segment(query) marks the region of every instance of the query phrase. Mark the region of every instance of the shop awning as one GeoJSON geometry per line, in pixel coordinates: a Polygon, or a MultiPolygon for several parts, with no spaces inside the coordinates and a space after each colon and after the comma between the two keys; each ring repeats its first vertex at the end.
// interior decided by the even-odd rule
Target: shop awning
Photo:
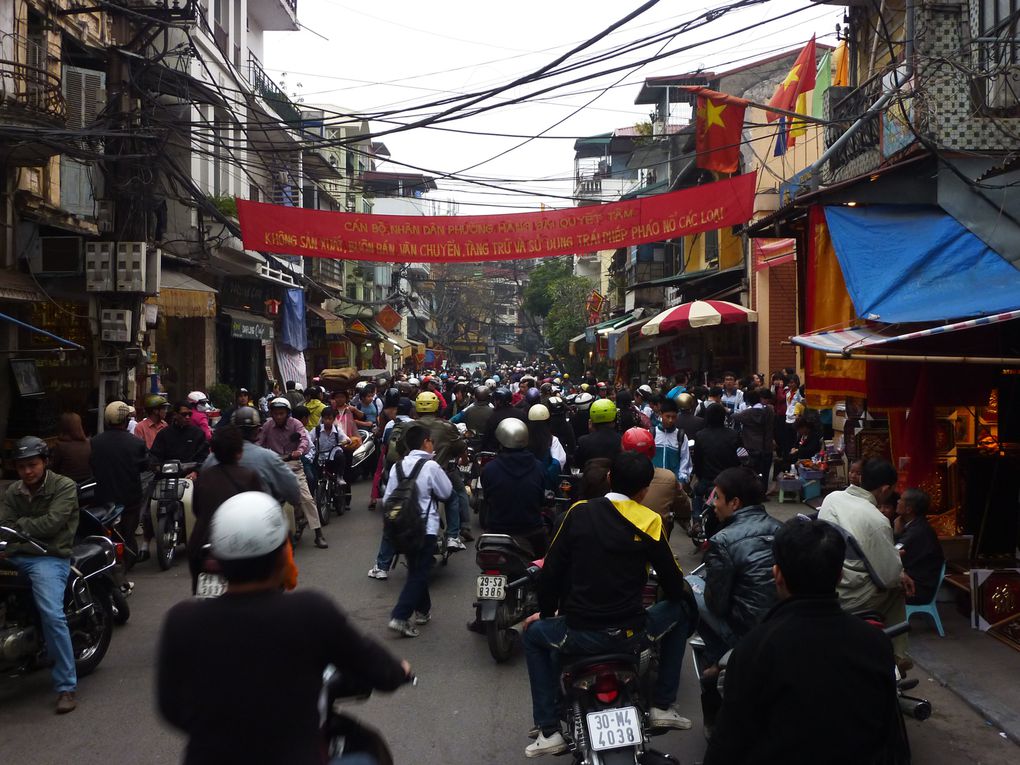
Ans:
{"type": "Polygon", "coordinates": [[[23,302],[41,302],[47,299],[30,275],[8,270],[0,270],[0,300],[23,302]]]}
{"type": "Polygon", "coordinates": [[[521,349],[515,345],[511,344],[497,344],[498,348],[503,350],[510,354],[518,356],[524,356],[525,352],[521,349]]]}
{"type": "Polygon", "coordinates": [[[217,290],[182,272],[167,270],[162,270],[160,277],[160,293],[154,298],[150,298],[146,302],[157,305],[165,316],[177,318],[214,318],[216,314],[216,298],[217,290]]]}
{"type": "Polygon", "coordinates": [[[826,219],[848,292],[860,318],[888,323],[929,322],[987,316],[1020,309],[1020,271],[984,243],[955,219],[936,207],[908,205],[825,206],[826,219]]]}
{"type": "Polygon", "coordinates": [[[272,321],[264,317],[240,310],[223,308],[220,312],[229,318],[231,326],[231,337],[239,339],[264,341],[274,339],[274,326],[272,321]]]}
{"type": "Polygon", "coordinates": [[[928,327],[917,328],[904,332],[902,326],[873,322],[845,328],[818,331],[792,337],[791,341],[797,345],[819,351],[847,356],[888,344],[929,338],[944,334],[986,326],[1020,318],[1020,309],[984,317],[928,327]]]}
{"type": "Polygon", "coordinates": [[[0,312],[0,320],[7,321],[31,332],[37,334],[47,337],[67,347],[79,350],[85,350],[83,346],[70,340],[61,337],[46,330],[27,323],[6,314],[0,312]]]}
{"type": "Polygon", "coordinates": [[[395,346],[398,351],[402,350],[404,346],[408,344],[407,340],[403,338],[399,338],[388,332],[375,321],[370,319],[360,320],[381,339],[395,346]]]}
{"type": "Polygon", "coordinates": [[[756,239],[751,240],[754,268],[756,272],[786,263],[794,261],[796,256],[796,240],[792,238],[766,239],[756,239]]]}
{"type": "Polygon", "coordinates": [[[665,286],[678,286],[683,285],[686,291],[704,288],[722,289],[727,286],[739,284],[745,273],[744,265],[721,270],[712,269],[683,273],[632,284],[625,287],[625,292],[647,287],[665,286]]]}

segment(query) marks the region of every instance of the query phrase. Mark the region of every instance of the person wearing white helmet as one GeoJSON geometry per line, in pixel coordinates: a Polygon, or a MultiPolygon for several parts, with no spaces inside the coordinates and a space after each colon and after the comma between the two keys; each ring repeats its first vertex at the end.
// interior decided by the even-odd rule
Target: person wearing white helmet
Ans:
{"type": "Polygon", "coordinates": [[[301,458],[309,451],[310,445],[307,432],[300,421],[291,416],[291,407],[287,398],[279,397],[269,402],[270,418],[261,428],[257,443],[279,455],[296,477],[301,497],[301,505],[300,510],[315,533],[314,543],[317,548],[324,549],[328,547],[322,531],[317,509],[309,489],[301,458]]]}
{"type": "Polygon", "coordinates": [[[206,441],[210,440],[212,435],[207,413],[212,408],[206,395],[200,391],[192,391],[187,398],[188,404],[192,411],[191,416],[192,423],[203,431],[206,441]]]}
{"type": "Polygon", "coordinates": [[[185,762],[252,762],[309,765],[322,762],[319,702],[323,671],[328,664],[378,690],[392,691],[413,678],[409,663],[397,659],[384,647],[359,631],[329,597],[313,591],[282,592],[288,564],[288,527],[278,502],[266,493],[244,492],[225,500],[213,514],[210,531],[211,549],[228,583],[226,593],[220,598],[186,600],[171,607],[162,626],[157,657],[157,701],[162,716],[189,737],[185,762]],[[209,689],[229,690],[229,703],[209,689]]]}

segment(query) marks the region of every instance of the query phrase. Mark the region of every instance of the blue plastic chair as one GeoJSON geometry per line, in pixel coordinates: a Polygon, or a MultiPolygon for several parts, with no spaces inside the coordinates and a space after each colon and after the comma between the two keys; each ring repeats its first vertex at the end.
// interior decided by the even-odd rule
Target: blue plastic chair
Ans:
{"type": "Polygon", "coordinates": [[[945,635],[936,603],[937,595],[946,573],[946,563],[943,562],[939,579],[938,584],[935,589],[935,594],[930,603],[923,605],[906,605],[906,614],[908,622],[914,613],[919,613],[928,614],[932,619],[936,629],[941,638],[945,635]]]}

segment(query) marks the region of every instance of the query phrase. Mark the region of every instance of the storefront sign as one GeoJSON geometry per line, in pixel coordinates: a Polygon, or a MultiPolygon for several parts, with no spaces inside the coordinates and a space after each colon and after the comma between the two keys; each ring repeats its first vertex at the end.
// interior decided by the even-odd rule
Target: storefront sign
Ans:
{"type": "Polygon", "coordinates": [[[386,331],[392,331],[401,325],[401,315],[390,306],[386,304],[375,317],[375,321],[386,331]]]}
{"type": "Polygon", "coordinates": [[[345,324],[344,320],[340,318],[330,319],[325,320],[325,331],[327,335],[342,335],[345,331],[345,324]]]}
{"type": "Polygon", "coordinates": [[[310,210],[237,199],[238,213],[245,247],[257,251],[308,256],[386,262],[469,262],[547,257],[661,241],[732,226],[750,220],[754,209],[756,173],[751,173],[675,192],[608,204],[531,213],[473,216],[387,216],[310,210]]]}
{"type": "Polygon", "coordinates": [[[239,339],[264,341],[273,337],[272,325],[265,323],[233,316],[231,316],[231,337],[239,339]]]}

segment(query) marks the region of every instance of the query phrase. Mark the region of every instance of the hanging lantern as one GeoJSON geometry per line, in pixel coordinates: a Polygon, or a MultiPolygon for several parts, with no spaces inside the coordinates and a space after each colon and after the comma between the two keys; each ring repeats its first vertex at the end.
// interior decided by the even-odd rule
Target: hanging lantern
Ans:
{"type": "Polygon", "coordinates": [[[275,317],[279,315],[281,301],[273,299],[264,300],[265,310],[265,315],[268,317],[275,317]]]}

